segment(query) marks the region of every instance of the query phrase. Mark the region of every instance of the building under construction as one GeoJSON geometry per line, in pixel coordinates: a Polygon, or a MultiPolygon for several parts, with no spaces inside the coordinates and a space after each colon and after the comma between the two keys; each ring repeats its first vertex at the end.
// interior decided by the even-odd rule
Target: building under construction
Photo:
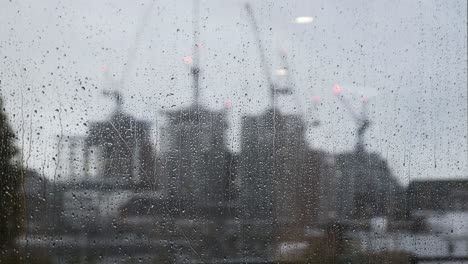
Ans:
{"type": "Polygon", "coordinates": [[[304,238],[304,231],[306,227],[318,224],[322,215],[319,214],[320,206],[321,184],[331,172],[330,168],[325,160],[326,156],[319,152],[309,148],[304,135],[304,124],[300,116],[294,115],[285,115],[276,110],[271,109],[258,116],[247,116],[242,119],[241,148],[238,170],[239,185],[239,209],[242,221],[242,228],[241,238],[244,249],[248,254],[265,257],[267,259],[273,255],[274,247],[279,241],[296,241],[304,238]]]}

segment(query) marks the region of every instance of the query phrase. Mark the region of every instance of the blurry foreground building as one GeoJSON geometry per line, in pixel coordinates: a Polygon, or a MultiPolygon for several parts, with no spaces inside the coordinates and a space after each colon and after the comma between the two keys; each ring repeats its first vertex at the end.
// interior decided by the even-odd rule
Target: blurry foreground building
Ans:
{"type": "Polygon", "coordinates": [[[156,164],[155,166],[156,156],[152,144],[150,136],[150,122],[139,120],[118,108],[112,114],[108,120],[91,122],[89,126],[89,131],[84,144],[84,170],[86,173],[90,171],[90,164],[96,167],[96,175],[100,176],[102,181],[108,181],[118,185],[120,184],[125,186],[137,184],[142,187],[152,187],[154,191],[157,180],[155,173],[156,164]]]}
{"type": "Polygon", "coordinates": [[[440,213],[452,211],[468,211],[468,180],[429,180],[427,181],[417,180],[410,183],[406,190],[407,198],[407,210],[411,212],[438,212],[440,213]]]}
{"type": "Polygon", "coordinates": [[[163,187],[169,196],[179,199],[192,201],[199,206],[219,205],[228,198],[228,190],[230,181],[228,175],[228,162],[232,156],[226,147],[225,140],[225,132],[227,128],[225,113],[221,111],[212,111],[197,105],[174,111],[166,111],[167,123],[161,132],[162,152],[162,163],[164,167],[163,181],[165,185],[163,187]]]}
{"type": "Polygon", "coordinates": [[[201,259],[209,262],[213,259],[221,259],[225,256],[231,254],[235,247],[232,234],[236,232],[235,211],[233,200],[235,193],[233,185],[234,175],[234,155],[226,148],[225,135],[228,126],[224,111],[211,111],[200,105],[194,103],[192,106],[174,111],[165,111],[166,124],[161,133],[162,143],[161,149],[162,183],[162,189],[171,205],[171,215],[177,218],[174,228],[192,239],[202,243],[193,248],[209,252],[207,259],[201,259]]]}
{"type": "Polygon", "coordinates": [[[362,219],[367,219],[384,216],[393,217],[396,212],[398,199],[399,196],[404,195],[403,189],[398,182],[392,173],[386,161],[381,158],[378,154],[365,152],[363,149],[360,151],[354,151],[347,153],[337,154],[335,158],[336,194],[337,198],[336,208],[337,220],[344,222],[362,219]]]}
{"type": "Polygon", "coordinates": [[[242,225],[241,237],[243,254],[259,256],[267,260],[273,256],[274,246],[278,241],[301,240],[304,235],[305,228],[317,222],[320,205],[320,185],[328,171],[323,153],[310,150],[304,136],[305,126],[300,116],[292,115],[285,115],[276,110],[271,109],[258,116],[245,116],[242,121],[241,142],[241,151],[238,169],[239,185],[239,208],[242,225]]]}

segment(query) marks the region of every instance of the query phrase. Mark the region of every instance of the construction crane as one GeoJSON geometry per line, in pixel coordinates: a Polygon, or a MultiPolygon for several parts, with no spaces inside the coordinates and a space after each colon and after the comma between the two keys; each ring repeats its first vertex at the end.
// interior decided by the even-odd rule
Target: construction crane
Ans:
{"type": "Polygon", "coordinates": [[[357,138],[355,148],[355,152],[359,154],[364,153],[364,135],[366,131],[371,125],[370,121],[367,115],[367,105],[368,101],[365,97],[361,97],[362,109],[360,113],[357,113],[353,108],[347,99],[342,93],[341,87],[337,84],[333,86],[333,93],[339,98],[341,102],[350,114],[357,126],[356,134],[357,138]]]}
{"type": "Polygon", "coordinates": [[[193,22],[192,28],[193,26],[193,58],[192,63],[191,72],[193,79],[193,96],[195,104],[198,105],[199,103],[199,80],[200,72],[199,61],[200,57],[199,46],[199,36],[200,32],[199,25],[199,0],[193,0],[193,22]]]}
{"type": "MultiPolygon", "coordinates": [[[[295,92],[296,85],[294,80],[293,79],[292,74],[290,71],[290,65],[289,65],[287,52],[285,50],[281,50],[280,53],[281,62],[283,66],[284,74],[285,76],[286,74],[287,82],[289,85],[288,87],[284,87],[281,89],[276,89],[277,93],[284,94],[294,95],[294,98],[299,108],[299,111],[302,112],[303,111],[302,107],[303,107],[299,97],[296,91],[295,92]],[[280,90],[280,92],[277,91],[280,90]]],[[[319,126],[321,122],[317,119],[313,118],[312,119],[311,125],[315,127],[319,126]]],[[[314,105],[315,104],[319,101],[315,102],[316,98],[314,96],[313,101],[314,105]]],[[[317,110],[316,106],[314,106],[314,109],[317,110]]],[[[307,109],[306,107],[306,113],[304,114],[307,114],[307,109]]],[[[306,121],[307,123],[307,118],[306,121]]]]}
{"type": "Polygon", "coordinates": [[[134,40],[132,45],[129,49],[127,57],[127,62],[123,65],[120,77],[117,81],[111,76],[109,75],[109,71],[105,68],[105,78],[107,82],[111,84],[110,90],[104,90],[103,93],[104,96],[112,98],[116,104],[116,110],[120,110],[123,104],[123,100],[122,95],[120,90],[123,87],[134,64],[136,59],[136,53],[140,44],[142,37],[144,29],[149,19],[152,10],[156,2],[151,1],[150,5],[145,11],[139,25],[138,25],[134,40]]]}
{"type": "Polygon", "coordinates": [[[296,102],[302,110],[302,106],[297,97],[297,93],[294,93],[295,85],[294,81],[291,76],[287,53],[285,50],[280,50],[279,54],[281,59],[282,69],[280,69],[280,75],[284,75],[286,79],[287,85],[280,88],[277,84],[276,87],[276,93],[283,95],[289,95],[294,94],[296,102]]]}
{"type": "Polygon", "coordinates": [[[261,64],[269,89],[270,102],[271,102],[273,109],[276,102],[276,94],[292,94],[292,89],[289,87],[283,87],[279,88],[273,81],[271,77],[271,70],[266,60],[263,46],[261,41],[260,34],[257,22],[251,6],[246,3],[245,8],[248,14],[255,38],[257,44],[258,50],[260,57],[261,64]]]}
{"type": "MultiPolygon", "coordinates": [[[[283,68],[279,70],[279,75],[286,75],[288,85],[280,87],[275,83],[273,81],[271,77],[271,71],[266,59],[263,46],[261,40],[257,22],[254,15],[253,11],[250,5],[246,3],[245,7],[247,12],[249,16],[250,21],[257,44],[258,50],[260,57],[261,65],[269,87],[270,100],[273,107],[275,106],[276,100],[276,94],[285,95],[294,95],[295,100],[298,106],[300,111],[302,112],[302,105],[295,90],[295,83],[290,72],[290,68],[288,60],[287,54],[284,50],[280,51],[280,56],[282,65],[283,68]]],[[[313,119],[312,126],[320,126],[320,121],[316,119],[313,119]]]]}

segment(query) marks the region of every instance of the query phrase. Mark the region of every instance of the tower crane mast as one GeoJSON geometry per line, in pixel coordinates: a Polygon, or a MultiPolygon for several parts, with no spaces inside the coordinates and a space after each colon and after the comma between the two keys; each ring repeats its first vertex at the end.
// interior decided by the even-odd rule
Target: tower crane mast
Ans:
{"type": "Polygon", "coordinates": [[[200,71],[199,62],[200,58],[199,45],[198,40],[199,42],[199,35],[200,31],[199,26],[199,0],[193,0],[193,16],[192,20],[193,34],[193,62],[191,69],[191,73],[193,77],[193,92],[194,102],[197,106],[199,103],[199,81],[200,71]]]}
{"type": "Polygon", "coordinates": [[[151,1],[150,6],[146,9],[140,22],[137,29],[133,43],[129,49],[127,57],[127,62],[123,65],[120,78],[118,80],[114,80],[107,70],[105,72],[105,77],[111,85],[110,90],[104,90],[103,93],[104,96],[109,97],[115,100],[117,110],[120,110],[123,104],[123,98],[121,93],[121,89],[124,85],[128,77],[130,70],[132,69],[136,59],[136,53],[140,44],[142,37],[143,32],[146,25],[150,17],[151,12],[156,2],[151,1]]]}
{"type": "Polygon", "coordinates": [[[355,152],[360,153],[364,153],[364,135],[367,130],[371,124],[367,114],[367,100],[362,100],[362,109],[360,113],[358,113],[354,110],[349,101],[342,93],[341,88],[336,84],[333,89],[335,94],[351,116],[357,126],[356,132],[357,140],[356,138],[355,152]]]}
{"type": "Polygon", "coordinates": [[[269,90],[270,100],[272,104],[272,107],[274,107],[275,99],[275,86],[272,80],[271,75],[271,70],[266,60],[264,49],[261,41],[260,34],[257,22],[251,6],[247,3],[245,6],[246,11],[247,11],[251,26],[254,34],[255,40],[257,44],[258,51],[262,68],[269,87],[269,90]]]}

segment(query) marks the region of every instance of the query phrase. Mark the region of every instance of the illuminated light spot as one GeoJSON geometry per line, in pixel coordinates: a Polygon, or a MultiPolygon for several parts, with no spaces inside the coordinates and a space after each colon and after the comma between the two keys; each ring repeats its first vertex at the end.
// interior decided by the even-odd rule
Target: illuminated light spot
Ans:
{"type": "Polygon", "coordinates": [[[299,16],[301,17],[297,17],[294,19],[294,23],[301,24],[305,24],[312,23],[314,19],[313,17],[309,16],[299,16]]]}
{"type": "Polygon", "coordinates": [[[320,96],[312,96],[312,102],[315,106],[316,105],[320,102],[320,96]]]}
{"type": "Polygon", "coordinates": [[[332,89],[332,92],[337,95],[341,93],[342,89],[341,88],[338,84],[335,84],[332,89]]]}
{"type": "Polygon", "coordinates": [[[106,64],[103,64],[101,67],[101,71],[103,72],[107,72],[109,68],[108,67],[106,64]]]}
{"type": "Polygon", "coordinates": [[[361,103],[367,103],[368,102],[368,98],[364,96],[363,97],[362,95],[360,99],[361,103]]]}
{"type": "Polygon", "coordinates": [[[188,65],[192,64],[193,61],[192,56],[188,55],[190,56],[184,56],[183,60],[184,62],[184,64],[188,65]]]}
{"type": "Polygon", "coordinates": [[[275,73],[275,75],[282,76],[287,75],[287,70],[285,69],[278,69],[274,71],[275,73]]]}
{"type": "Polygon", "coordinates": [[[232,101],[230,100],[225,100],[224,102],[224,106],[227,110],[228,109],[232,108],[232,101]]]}

